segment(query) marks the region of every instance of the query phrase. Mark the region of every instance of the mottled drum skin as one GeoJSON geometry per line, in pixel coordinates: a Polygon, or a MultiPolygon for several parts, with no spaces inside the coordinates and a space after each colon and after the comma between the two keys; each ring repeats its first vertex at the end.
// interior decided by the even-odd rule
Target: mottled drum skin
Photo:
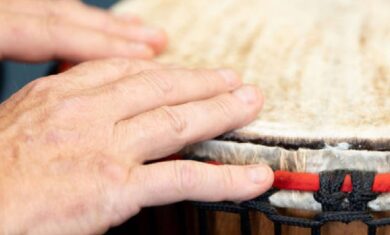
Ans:
{"type": "MultiPolygon", "coordinates": [[[[137,13],[148,21],[165,28],[170,38],[170,45],[166,53],[159,57],[159,61],[193,67],[209,67],[224,66],[234,68],[242,74],[245,82],[259,85],[263,90],[266,99],[264,110],[255,122],[218,139],[188,147],[183,153],[209,158],[227,164],[248,164],[260,162],[266,163],[276,170],[317,173],[328,170],[349,169],[365,171],[390,172],[390,2],[385,0],[331,0],[327,1],[281,0],[185,0],[124,0],[113,9],[118,13],[137,13]]],[[[312,217],[321,210],[321,205],[314,200],[312,193],[283,191],[277,193],[270,198],[271,204],[280,208],[284,214],[300,217],[312,217]]],[[[233,214],[208,212],[209,234],[239,234],[239,216],[233,214]]],[[[367,234],[367,226],[359,222],[353,222],[347,225],[340,223],[329,223],[323,227],[322,234],[328,235],[367,234]]],[[[273,234],[273,225],[263,214],[251,213],[252,234],[273,234]]],[[[390,208],[390,194],[383,194],[367,205],[378,218],[386,217],[390,208]]],[[[310,234],[310,229],[283,226],[282,235],[310,234]]],[[[196,227],[197,221],[193,209],[188,209],[188,214],[194,218],[190,223],[196,227]]],[[[390,234],[390,228],[379,228],[377,234],[390,234]]]]}

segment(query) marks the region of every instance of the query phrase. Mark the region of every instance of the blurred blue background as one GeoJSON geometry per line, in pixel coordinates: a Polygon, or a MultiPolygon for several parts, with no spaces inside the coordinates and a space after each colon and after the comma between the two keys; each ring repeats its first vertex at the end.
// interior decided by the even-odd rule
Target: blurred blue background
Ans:
{"type": "MultiPolygon", "coordinates": [[[[0,71],[3,75],[2,77],[0,73],[0,102],[1,102],[8,98],[12,94],[18,90],[30,81],[34,79],[45,75],[49,70],[53,62],[49,63],[30,65],[32,64],[17,63],[9,61],[3,61],[0,67],[0,71]]],[[[118,0],[84,0],[86,3],[104,8],[106,8],[110,6],[118,0]]]]}

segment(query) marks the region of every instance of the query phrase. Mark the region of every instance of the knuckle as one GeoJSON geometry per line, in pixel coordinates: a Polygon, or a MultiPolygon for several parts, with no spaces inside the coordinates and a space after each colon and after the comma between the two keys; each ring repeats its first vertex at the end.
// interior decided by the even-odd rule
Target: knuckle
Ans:
{"type": "Polygon", "coordinates": [[[61,21],[61,20],[58,15],[53,12],[48,12],[48,13],[44,19],[44,25],[43,29],[45,34],[46,34],[49,41],[55,43],[56,41],[56,29],[60,27],[61,21]]]}
{"type": "Polygon", "coordinates": [[[113,97],[117,97],[118,95],[123,97],[127,97],[130,92],[131,94],[131,87],[125,85],[124,86],[122,82],[114,82],[108,86],[104,87],[101,89],[103,93],[107,94],[113,98],[113,101],[115,101],[115,98],[113,97]]]}
{"type": "Polygon", "coordinates": [[[231,167],[227,166],[221,168],[222,172],[223,178],[222,184],[226,191],[228,191],[232,190],[235,186],[234,176],[233,169],[231,167]]]}
{"type": "Polygon", "coordinates": [[[117,219],[121,219],[123,216],[118,209],[118,206],[114,199],[112,200],[111,192],[119,188],[123,188],[126,182],[128,175],[127,167],[124,167],[119,164],[115,163],[107,158],[107,156],[100,156],[92,160],[96,163],[90,165],[94,166],[95,181],[95,194],[99,196],[103,200],[107,203],[101,206],[101,212],[108,213],[115,217],[117,215],[117,219]]]}
{"type": "Polygon", "coordinates": [[[168,124],[175,134],[179,135],[183,133],[187,128],[188,127],[188,123],[181,113],[177,112],[174,108],[166,106],[160,108],[160,114],[162,114],[158,116],[162,116],[162,121],[163,119],[164,123],[168,124]]]}
{"type": "Polygon", "coordinates": [[[217,81],[216,83],[218,77],[215,72],[210,72],[209,70],[201,69],[197,69],[199,70],[195,70],[195,73],[198,78],[199,79],[200,79],[202,83],[204,88],[209,90],[209,92],[212,92],[217,90],[217,81]]]}
{"type": "Polygon", "coordinates": [[[160,70],[144,70],[137,74],[143,83],[149,88],[153,90],[156,94],[162,98],[164,98],[169,95],[172,91],[173,89],[173,85],[170,79],[163,75],[162,71],[160,70]]]}
{"type": "Polygon", "coordinates": [[[129,74],[123,74],[128,70],[132,70],[135,66],[134,67],[134,62],[124,58],[110,58],[112,59],[107,59],[103,61],[100,61],[99,64],[93,65],[96,67],[102,68],[103,67],[112,72],[110,76],[115,77],[122,77],[127,75],[129,74]]]}
{"type": "Polygon", "coordinates": [[[56,83],[55,79],[52,78],[54,77],[44,77],[46,78],[42,78],[32,81],[28,86],[29,94],[33,96],[41,96],[46,98],[47,99],[51,100],[55,98],[56,96],[56,83]]]}
{"type": "Polygon", "coordinates": [[[49,79],[45,78],[40,78],[33,81],[28,85],[30,89],[30,91],[37,92],[43,91],[47,89],[51,86],[51,81],[49,79]]]}
{"type": "Polygon", "coordinates": [[[109,182],[111,186],[112,185],[121,185],[125,184],[126,180],[127,180],[129,171],[128,171],[127,167],[122,166],[122,165],[111,160],[105,156],[101,157],[103,158],[98,158],[97,161],[98,171],[98,175],[109,182]]]}
{"type": "Polygon", "coordinates": [[[221,114],[223,116],[227,118],[231,116],[233,108],[234,105],[232,100],[227,98],[228,97],[223,97],[216,99],[214,102],[215,110],[221,114]]]}
{"type": "Polygon", "coordinates": [[[200,184],[201,186],[202,180],[202,175],[199,169],[196,165],[191,164],[191,162],[183,161],[175,161],[173,162],[174,172],[174,176],[178,192],[184,193],[192,191],[199,187],[200,184]]]}

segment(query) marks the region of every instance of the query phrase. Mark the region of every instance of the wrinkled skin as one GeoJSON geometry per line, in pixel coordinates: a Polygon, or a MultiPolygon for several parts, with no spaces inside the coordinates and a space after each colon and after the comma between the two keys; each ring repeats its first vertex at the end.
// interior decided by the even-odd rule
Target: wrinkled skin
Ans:
{"type": "MultiPolygon", "coordinates": [[[[42,9],[50,9],[51,1],[36,0],[32,1],[48,7],[34,10],[30,0],[20,0],[8,1],[0,0],[0,34],[5,36],[0,38],[0,54],[5,58],[32,61],[40,61],[50,58],[72,58],[77,61],[117,56],[128,58],[102,59],[83,63],[62,74],[37,79],[24,87],[0,106],[0,234],[99,234],[137,214],[140,208],[186,200],[216,201],[225,200],[239,201],[252,198],[262,193],[271,186],[273,178],[271,170],[265,165],[237,166],[217,166],[197,162],[180,160],[144,164],[177,152],[185,145],[211,138],[227,131],[245,125],[254,119],[262,106],[262,97],[257,88],[242,84],[237,74],[229,70],[190,70],[183,68],[176,68],[134,58],[141,56],[133,51],[111,50],[107,42],[110,35],[131,46],[135,41],[157,53],[165,46],[165,39],[156,44],[149,42],[159,38],[144,40],[134,39],[113,31],[121,25],[133,25],[134,19],[127,19],[117,25],[111,25],[108,13],[87,7],[75,1],[54,1],[62,7],[82,7],[72,13],[81,12],[107,23],[110,27],[100,29],[75,16],[70,17],[60,12],[47,14],[57,20],[47,22],[61,22],[62,29],[50,29],[50,34],[40,34],[39,19],[46,17],[42,9]],[[98,36],[108,37],[101,42],[105,50],[99,51],[96,45],[86,46],[79,50],[80,46],[98,36]],[[22,40],[17,44],[7,44],[14,36],[16,27],[32,40],[22,40]],[[60,31],[68,27],[75,34],[86,30],[83,40],[63,37],[66,33],[60,31]],[[15,11],[27,18],[15,23],[5,12],[15,11]],[[24,32],[21,22],[28,26],[36,20],[36,25],[24,32]],[[31,9],[20,9],[18,4],[30,4],[31,9]],[[65,43],[66,50],[56,45],[65,43]],[[47,42],[53,43],[45,47],[47,42]]],[[[137,19],[134,27],[145,27],[137,19]]],[[[115,22],[123,20],[114,17],[115,22]]]]}

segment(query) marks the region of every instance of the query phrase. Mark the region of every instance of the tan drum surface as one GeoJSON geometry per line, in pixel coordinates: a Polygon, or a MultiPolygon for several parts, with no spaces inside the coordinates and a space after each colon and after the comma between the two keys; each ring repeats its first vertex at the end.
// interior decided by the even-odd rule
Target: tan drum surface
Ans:
{"type": "Polygon", "coordinates": [[[245,81],[262,87],[266,99],[266,103],[258,121],[236,132],[243,138],[272,138],[289,142],[319,139],[325,139],[330,143],[346,142],[350,144],[362,144],[364,139],[379,148],[389,142],[390,123],[390,1],[386,0],[242,0],[127,0],[117,5],[113,10],[118,13],[132,13],[140,15],[151,23],[164,28],[168,33],[170,40],[169,49],[157,60],[189,67],[228,67],[236,69],[243,75],[245,81]]]}

